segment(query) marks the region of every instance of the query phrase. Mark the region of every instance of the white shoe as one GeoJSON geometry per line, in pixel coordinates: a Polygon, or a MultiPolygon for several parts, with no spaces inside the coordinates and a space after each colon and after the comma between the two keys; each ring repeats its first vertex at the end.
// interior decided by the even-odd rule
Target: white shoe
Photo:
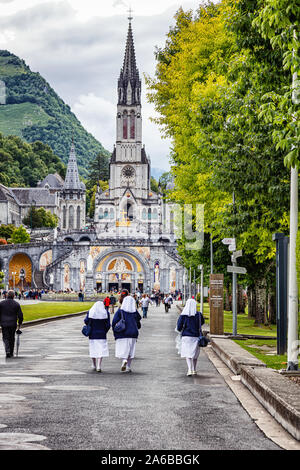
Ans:
{"type": "Polygon", "coordinates": [[[130,368],[126,368],[126,372],[125,370],[126,373],[131,373],[132,372],[130,368]]]}
{"type": "Polygon", "coordinates": [[[125,371],[126,369],[127,364],[127,360],[125,360],[122,362],[121,371],[125,371]]]}
{"type": "Polygon", "coordinates": [[[197,371],[192,371],[192,375],[197,375],[197,371]]]}
{"type": "Polygon", "coordinates": [[[192,372],[193,371],[189,370],[188,369],[187,376],[192,376],[192,372]]]}

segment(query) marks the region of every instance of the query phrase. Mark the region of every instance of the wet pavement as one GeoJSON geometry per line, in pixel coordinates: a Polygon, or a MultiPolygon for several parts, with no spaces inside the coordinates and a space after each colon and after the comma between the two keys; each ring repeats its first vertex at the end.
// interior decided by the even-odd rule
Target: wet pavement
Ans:
{"type": "Polygon", "coordinates": [[[92,370],[88,349],[88,339],[81,334],[83,316],[23,328],[19,357],[5,359],[4,349],[0,350],[0,449],[29,450],[165,450],[213,450],[275,450],[281,448],[265,436],[242,406],[233,392],[211,361],[206,352],[202,350],[198,363],[198,376],[186,377],[186,361],[180,358],[175,348],[175,328],[178,315],[175,305],[167,315],[162,308],[151,306],[147,318],[142,320],[142,326],[136,348],[136,357],[132,363],[132,373],[121,373],[121,361],[114,356],[115,344],[111,330],[108,334],[110,357],[103,360],[101,374],[92,370]]]}

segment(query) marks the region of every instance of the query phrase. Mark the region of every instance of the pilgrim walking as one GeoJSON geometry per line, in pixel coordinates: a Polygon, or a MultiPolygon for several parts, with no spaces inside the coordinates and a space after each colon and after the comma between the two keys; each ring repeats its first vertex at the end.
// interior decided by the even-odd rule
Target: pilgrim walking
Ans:
{"type": "Polygon", "coordinates": [[[2,329],[2,333],[3,341],[7,358],[13,357],[14,353],[15,339],[15,335],[18,324],[20,329],[20,327],[23,321],[23,314],[19,303],[14,300],[15,292],[10,290],[7,295],[7,299],[0,302],[0,325],[2,329]]]}
{"type": "Polygon", "coordinates": [[[91,325],[91,331],[89,337],[89,354],[92,359],[93,367],[97,372],[101,372],[102,359],[109,356],[109,351],[108,344],[106,336],[110,328],[110,316],[102,301],[97,301],[91,308],[87,314],[84,322],[91,325]]]}
{"type": "Polygon", "coordinates": [[[204,322],[204,318],[202,314],[197,311],[197,302],[193,299],[188,299],[185,306],[180,315],[177,322],[177,331],[181,332],[181,344],[179,353],[180,353],[182,358],[186,358],[188,369],[187,376],[197,375],[196,371],[198,356],[199,358],[200,349],[198,343],[200,327],[199,322],[200,317],[201,319],[201,326],[204,322]]]}
{"type": "Polygon", "coordinates": [[[137,312],[136,302],[134,298],[130,296],[127,290],[123,290],[119,300],[121,305],[115,314],[112,322],[112,326],[116,342],[115,349],[115,356],[122,360],[121,371],[124,372],[131,372],[131,363],[135,355],[136,342],[139,334],[139,330],[141,327],[141,315],[137,312]]]}

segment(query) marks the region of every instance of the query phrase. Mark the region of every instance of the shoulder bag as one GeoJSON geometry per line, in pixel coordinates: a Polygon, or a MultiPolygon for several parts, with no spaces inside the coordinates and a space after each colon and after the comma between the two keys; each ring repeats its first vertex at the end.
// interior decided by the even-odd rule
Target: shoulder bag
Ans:
{"type": "Polygon", "coordinates": [[[114,332],[117,333],[123,332],[126,328],[125,318],[124,317],[122,309],[120,312],[121,314],[121,319],[115,324],[114,328],[114,332]]]}
{"type": "Polygon", "coordinates": [[[201,347],[205,347],[208,345],[209,341],[209,339],[203,334],[201,326],[204,322],[202,319],[205,320],[201,312],[199,315],[199,329],[198,346],[201,347]]]}
{"type": "Polygon", "coordinates": [[[82,330],[82,334],[87,337],[89,337],[91,333],[92,328],[91,324],[91,320],[90,318],[88,324],[83,326],[82,330]]]}

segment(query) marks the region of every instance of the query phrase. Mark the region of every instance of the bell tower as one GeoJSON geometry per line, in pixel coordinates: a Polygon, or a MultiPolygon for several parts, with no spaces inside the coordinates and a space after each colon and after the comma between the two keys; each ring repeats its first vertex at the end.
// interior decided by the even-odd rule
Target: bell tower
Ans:
{"type": "Polygon", "coordinates": [[[132,17],[130,14],[123,64],[120,73],[117,86],[118,94],[116,126],[116,144],[110,162],[110,189],[112,197],[117,197],[123,195],[125,189],[130,188],[134,191],[135,197],[142,198],[146,198],[150,189],[150,162],[146,154],[145,149],[142,143],[142,125],[141,102],[141,81],[137,67],[132,28],[132,17]]]}

